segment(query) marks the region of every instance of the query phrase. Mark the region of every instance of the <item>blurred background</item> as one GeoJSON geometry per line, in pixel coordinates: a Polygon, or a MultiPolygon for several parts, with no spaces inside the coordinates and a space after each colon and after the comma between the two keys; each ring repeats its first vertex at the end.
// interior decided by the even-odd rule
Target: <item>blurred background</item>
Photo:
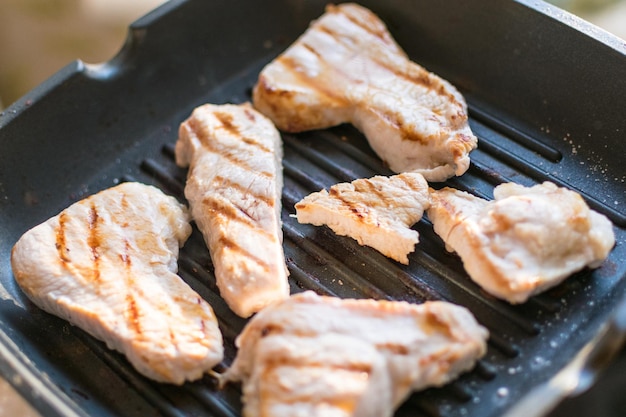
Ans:
{"type": "MultiPolygon", "coordinates": [[[[107,61],[119,51],[126,37],[128,24],[168,0],[0,0],[0,107],[6,107],[67,64],[78,58],[88,63],[96,63],[107,61]]],[[[626,40],[626,0],[550,0],[550,2],[587,20],[626,40]]]]}
{"type": "Polygon", "coordinates": [[[128,25],[167,0],[0,0],[0,101],[6,107],[61,68],[78,58],[88,63],[96,63],[107,61],[117,53],[122,46],[126,37],[128,25]]]}

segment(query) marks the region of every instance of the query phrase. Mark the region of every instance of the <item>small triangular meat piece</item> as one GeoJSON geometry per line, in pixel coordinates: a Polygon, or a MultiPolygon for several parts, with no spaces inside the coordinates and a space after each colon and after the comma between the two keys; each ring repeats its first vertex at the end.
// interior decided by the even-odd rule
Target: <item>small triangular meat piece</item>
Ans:
{"type": "Polygon", "coordinates": [[[334,185],[328,191],[324,190],[308,195],[295,205],[297,218],[300,223],[307,223],[319,226],[326,225],[338,234],[353,237],[359,244],[368,246],[401,263],[408,264],[408,254],[412,252],[419,240],[419,233],[410,227],[421,219],[425,209],[429,207],[428,185],[422,175],[417,173],[404,173],[390,177],[378,176],[367,179],[358,179],[350,183],[342,183],[334,185]]]}

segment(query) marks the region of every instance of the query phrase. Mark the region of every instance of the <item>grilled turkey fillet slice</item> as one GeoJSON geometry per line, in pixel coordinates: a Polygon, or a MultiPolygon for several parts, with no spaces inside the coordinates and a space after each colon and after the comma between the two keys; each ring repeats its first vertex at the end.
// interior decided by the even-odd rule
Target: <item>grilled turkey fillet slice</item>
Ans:
{"type": "Polygon", "coordinates": [[[396,43],[381,20],[372,11],[355,4],[328,5],[325,14],[318,19],[285,51],[263,69],[253,90],[253,101],[256,108],[271,118],[280,130],[294,132],[331,127],[343,123],[351,123],[364,133],[373,148],[395,173],[410,171],[421,172],[428,181],[442,181],[452,176],[463,174],[469,167],[469,152],[477,146],[477,141],[468,124],[467,106],[463,97],[450,83],[411,61],[396,43]]]}
{"type": "Polygon", "coordinates": [[[282,246],[281,211],[282,171],[282,143],[280,135],[270,120],[252,108],[248,102],[240,105],[229,104],[221,105],[206,104],[195,109],[189,118],[181,124],[175,150],[177,164],[189,169],[184,193],[190,204],[192,216],[204,236],[214,265],[216,279],[220,294],[235,313],[246,318],[272,302],[289,296],[288,275],[282,246]]]}
{"type": "Polygon", "coordinates": [[[413,391],[444,384],[473,367],[477,359],[484,355],[488,333],[465,308],[444,302],[429,302],[419,305],[393,301],[351,300],[320,296],[308,290],[268,307],[253,317],[236,340],[239,350],[232,365],[223,376],[223,381],[243,381],[244,417],[325,416],[383,417],[392,415],[394,410],[413,391]]]}
{"type": "Polygon", "coordinates": [[[417,173],[405,173],[389,177],[377,176],[368,179],[358,179],[352,182],[333,185],[330,189],[310,194],[295,205],[297,218],[300,223],[309,223],[315,225],[328,225],[336,234],[349,236],[357,240],[359,244],[368,246],[401,263],[408,264],[408,253],[413,252],[415,245],[419,240],[419,233],[410,227],[421,219],[425,209],[429,207],[429,198],[428,185],[422,175],[417,173]]]}
{"type": "Polygon", "coordinates": [[[221,361],[223,353],[222,337],[212,308],[176,274],[178,251],[192,232],[186,208],[154,187],[136,183],[125,183],[98,193],[72,205],[54,217],[26,232],[13,247],[11,261],[16,281],[28,297],[43,310],[65,319],[106,343],[108,347],[122,352],[139,372],[157,381],[177,384],[196,379],[221,361]]]}
{"type": "Polygon", "coordinates": [[[458,253],[469,276],[488,292],[512,303],[523,303],[531,296],[558,284],[573,273],[586,267],[598,267],[608,255],[615,242],[612,224],[605,216],[590,209],[578,193],[548,182],[530,187],[526,187],[512,183],[502,184],[494,189],[494,201],[488,201],[465,192],[446,187],[438,191],[431,191],[431,206],[426,213],[433,223],[435,232],[442,238],[448,249],[458,253]]]}

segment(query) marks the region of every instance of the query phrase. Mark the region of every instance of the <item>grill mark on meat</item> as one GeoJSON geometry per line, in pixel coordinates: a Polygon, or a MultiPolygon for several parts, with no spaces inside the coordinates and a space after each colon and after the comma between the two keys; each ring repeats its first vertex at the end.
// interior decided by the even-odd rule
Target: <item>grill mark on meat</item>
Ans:
{"type": "MultiPolygon", "coordinates": [[[[352,37],[340,34],[331,28],[327,26],[320,25],[315,28],[317,31],[330,37],[337,43],[345,47],[349,50],[354,50],[354,44],[351,42],[345,42],[347,41],[351,41],[352,37]]],[[[317,55],[324,61],[323,55],[316,52],[314,53],[317,55]]],[[[303,41],[302,43],[304,46],[305,44],[303,41]]],[[[354,51],[358,53],[360,51],[354,51]]]]}
{"type": "Polygon", "coordinates": [[[225,218],[229,221],[238,221],[252,228],[257,228],[256,224],[254,223],[249,215],[243,216],[240,210],[233,206],[231,202],[217,196],[207,196],[202,200],[202,204],[210,211],[217,215],[225,218]]]}
{"type": "Polygon", "coordinates": [[[422,145],[426,145],[429,143],[429,139],[410,131],[401,128],[402,135],[402,139],[405,140],[416,142],[420,143],[422,145]]]}
{"type": "MultiPolygon", "coordinates": [[[[256,148],[261,151],[267,153],[272,153],[271,149],[265,146],[260,142],[252,138],[244,136],[239,129],[239,127],[232,121],[234,120],[232,115],[228,113],[220,112],[215,112],[215,117],[219,120],[222,125],[222,127],[232,134],[240,137],[242,142],[246,144],[256,148]]],[[[252,122],[256,120],[255,116],[251,112],[246,109],[245,113],[248,119],[252,122]]]]}
{"type": "Polygon", "coordinates": [[[256,256],[252,253],[243,248],[236,242],[225,235],[221,235],[218,240],[219,247],[223,250],[229,250],[233,252],[236,252],[242,255],[247,259],[250,260],[258,265],[267,273],[271,271],[271,266],[266,262],[262,259],[256,256]]]}
{"type": "Polygon", "coordinates": [[[365,373],[369,374],[373,371],[370,363],[359,363],[355,362],[342,364],[332,364],[325,362],[303,362],[301,358],[282,355],[277,355],[266,359],[266,369],[269,370],[276,367],[287,366],[298,368],[305,367],[314,368],[321,368],[333,370],[343,370],[356,373],[365,373]]]}
{"type": "Polygon", "coordinates": [[[248,108],[244,109],[244,113],[250,122],[255,123],[257,122],[256,117],[253,112],[251,112],[248,108]]]}
{"type": "Polygon", "coordinates": [[[384,120],[398,130],[402,135],[402,139],[405,140],[416,142],[422,145],[427,145],[429,142],[429,138],[425,137],[420,134],[411,130],[407,130],[404,126],[403,122],[398,118],[398,113],[383,112],[373,109],[372,109],[380,118],[384,120]]]}
{"type": "Polygon", "coordinates": [[[363,179],[360,181],[356,181],[353,183],[356,191],[376,195],[378,200],[383,201],[387,198],[387,194],[382,190],[379,189],[371,180],[367,179],[363,179]]]}
{"type": "Polygon", "coordinates": [[[142,333],[142,329],[140,323],[140,314],[138,309],[136,300],[132,293],[128,292],[126,296],[126,305],[127,303],[126,313],[127,321],[131,330],[138,334],[138,335],[142,333]]]}
{"type": "Polygon", "coordinates": [[[229,201],[217,196],[207,196],[202,200],[202,204],[209,210],[215,214],[217,219],[222,218],[220,222],[227,221],[236,221],[244,224],[252,229],[251,232],[261,233],[265,235],[265,237],[271,241],[275,241],[275,235],[258,226],[253,217],[240,207],[236,206],[229,201]]]}
{"type": "Polygon", "coordinates": [[[434,312],[426,309],[424,316],[424,325],[423,327],[426,334],[437,334],[444,335],[452,339],[456,339],[455,335],[453,334],[449,324],[442,320],[440,316],[434,312]]]}
{"type": "Polygon", "coordinates": [[[59,258],[63,264],[72,262],[69,256],[70,249],[66,246],[65,227],[68,220],[66,212],[62,212],[59,216],[59,225],[56,231],[56,240],[55,245],[58,252],[59,258]]]}
{"type": "MultiPolygon", "coordinates": [[[[401,72],[395,68],[379,60],[374,59],[375,63],[391,72],[395,75],[408,81],[413,84],[423,86],[426,90],[431,91],[440,96],[444,97],[448,100],[447,105],[458,107],[460,110],[464,107],[455,96],[447,90],[446,86],[439,80],[434,77],[425,70],[420,68],[417,75],[411,73],[401,72]]],[[[450,121],[457,122],[452,125],[459,125],[467,119],[467,115],[462,111],[460,111],[461,115],[454,115],[450,121]]]]}
{"type": "MultiPolygon", "coordinates": [[[[187,122],[189,126],[199,140],[202,146],[206,151],[214,153],[227,160],[232,164],[238,166],[243,169],[268,178],[273,178],[273,174],[263,171],[257,172],[254,168],[250,166],[246,158],[241,158],[236,155],[243,152],[242,147],[236,148],[232,148],[223,146],[217,141],[213,141],[200,122],[197,118],[190,118],[187,122]]],[[[252,146],[259,150],[270,153],[271,151],[260,143],[250,138],[243,138],[237,133],[245,144],[252,146]]],[[[238,132],[237,126],[231,124],[232,128],[238,132]]],[[[225,114],[226,118],[231,117],[232,121],[232,116],[225,114]]]]}
{"type": "MultiPolygon", "coordinates": [[[[397,76],[402,78],[414,84],[423,86],[423,87],[449,99],[455,106],[462,108],[462,104],[457,99],[454,95],[447,91],[446,86],[440,80],[436,78],[430,73],[424,69],[418,66],[414,68],[418,70],[416,74],[398,71],[398,67],[393,66],[376,56],[370,56],[372,62],[385,69],[397,76]]],[[[363,21],[352,16],[344,13],[343,16],[356,26],[375,37],[385,44],[390,44],[383,31],[377,31],[363,21]]],[[[343,37],[335,32],[331,29],[325,26],[320,25],[317,28],[333,37],[337,41],[348,47],[353,46],[342,41],[343,37]]]]}
{"type": "Polygon", "coordinates": [[[260,330],[260,337],[262,338],[267,336],[271,334],[279,334],[284,332],[284,328],[281,326],[275,323],[269,323],[260,330]]]}
{"type": "MultiPolygon", "coordinates": [[[[404,72],[375,56],[369,56],[370,61],[395,76],[403,79],[412,84],[421,86],[425,89],[449,100],[450,104],[459,108],[457,114],[447,121],[453,126],[461,124],[467,119],[467,115],[463,112],[463,106],[453,94],[447,90],[444,84],[433,76],[426,70],[416,66],[416,71],[410,73],[404,72]]],[[[410,129],[406,129],[397,114],[377,111],[377,114],[401,132],[403,139],[416,142],[425,145],[429,142],[429,138],[418,134],[410,129]]],[[[354,83],[359,83],[363,81],[347,73],[339,71],[337,67],[328,65],[321,54],[309,44],[302,42],[301,46],[312,53],[318,58],[320,65],[324,65],[333,73],[340,72],[342,76],[354,83]]],[[[343,98],[339,98],[335,93],[325,89],[319,84],[297,71],[292,71],[300,80],[312,85],[327,96],[332,97],[336,100],[346,100],[343,98]]],[[[353,45],[345,41],[343,36],[325,26],[317,26],[317,30],[328,35],[334,40],[350,50],[354,49],[353,45]]],[[[292,60],[283,55],[280,59],[283,65],[292,60]]],[[[288,64],[292,70],[298,67],[298,62],[292,62],[288,64]]],[[[377,89],[373,85],[371,89],[377,89]]]]}
{"type": "Polygon", "coordinates": [[[214,178],[213,183],[215,189],[221,188],[230,189],[234,189],[238,191],[243,195],[248,196],[252,198],[257,201],[261,201],[271,208],[274,207],[274,199],[269,196],[261,194],[255,194],[251,193],[250,186],[245,186],[237,182],[233,182],[230,178],[226,178],[218,175],[214,178]]]}
{"type": "Polygon", "coordinates": [[[260,329],[260,338],[271,336],[279,336],[285,333],[287,337],[308,338],[314,338],[318,336],[318,333],[310,329],[302,329],[288,328],[286,329],[278,323],[270,322],[260,329]]]}
{"type": "Polygon", "coordinates": [[[417,182],[412,176],[404,175],[399,175],[394,178],[396,178],[402,181],[412,190],[418,190],[420,189],[422,185],[417,182]]]}
{"type": "Polygon", "coordinates": [[[461,161],[475,146],[472,145],[472,142],[466,142],[467,135],[454,135],[452,144],[449,141],[452,156],[454,157],[453,161],[461,161]],[[457,145],[461,144],[461,146],[457,145]]]}
{"type": "Polygon", "coordinates": [[[405,345],[396,343],[387,342],[387,343],[375,344],[376,349],[386,351],[396,355],[408,355],[410,352],[409,348],[405,345]]]}
{"type": "Polygon", "coordinates": [[[416,64],[412,69],[414,71],[399,71],[398,68],[383,60],[376,56],[369,56],[372,62],[396,76],[403,79],[412,84],[421,86],[428,91],[430,91],[449,100],[448,105],[458,107],[460,113],[452,117],[456,124],[460,124],[466,120],[467,116],[463,110],[463,105],[454,94],[448,91],[444,83],[429,72],[416,64]]]}
{"type": "MultiPolygon", "coordinates": [[[[318,93],[324,95],[325,98],[332,103],[335,103],[339,105],[343,105],[347,104],[347,101],[343,95],[339,95],[334,91],[327,87],[327,83],[320,83],[308,76],[303,71],[299,71],[300,63],[294,59],[286,55],[283,55],[275,59],[283,65],[284,69],[290,71],[296,78],[297,76],[299,82],[310,87],[318,93]]],[[[271,94],[277,94],[272,88],[265,90],[271,94]]],[[[346,73],[341,73],[343,78],[347,78],[346,73]]],[[[327,65],[322,59],[320,63],[327,65]]]]}
{"type": "MultiPolygon", "coordinates": [[[[202,335],[205,335],[207,330],[205,321],[204,319],[200,319],[200,323],[201,331],[202,335]]],[[[202,304],[202,299],[200,298],[196,298],[196,304],[199,310],[202,310],[201,306],[202,304]]],[[[202,315],[198,313],[198,317],[202,317],[202,315]]],[[[199,338],[199,340],[202,340],[204,338],[199,338]]]]}
{"type": "MultiPolygon", "coordinates": [[[[342,206],[346,207],[349,210],[360,219],[367,219],[369,211],[367,207],[362,204],[355,202],[343,195],[335,188],[331,187],[329,191],[329,196],[330,196],[341,202],[342,206]]],[[[301,208],[304,205],[300,205],[301,208]]]]}
{"type": "Polygon", "coordinates": [[[288,294],[286,275],[287,270],[282,268],[283,260],[278,208],[281,202],[279,190],[280,162],[277,158],[280,150],[280,134],[270,120],[255,110],[250,103],[240,105],[217,105],[207,104],[194,109],[191,116],[182,123],[176,150],[177,164],[189,166],[185,193],[191,205],[192,213],[212,254],[218,286],[224,299],[234,312],[242,317],[247,317],[275,299],[285,298],[288,294]]]}
{"type": "Polygon", "coordinates": [[[219,120],[223,128],[234,135],[241,136],[238,126],[233,123],[233,118],[231,114],[216,111],[214,113],[215,117],[219,120]]]}
{"type": "Polygon", "coordinates": [[[97,208],[92,201],[88,216],[88,231],[87,244],[89,247],[91,253],[92,265],[92,277],[95,282],[99,281],[100,277],[100,259],[99,248],[101,244],[100,240],[98,223],[99,221],[99,216],[97,208]]]}
{"type": "MultiPolygon", "coordinates": [[[[237,156],[237,153],[240,153],[241,150],[235,149],[230,149],[220,146],[216,146],[204,144],[204,148],[208,151],[219,155],[227,160],[232,164],[238,166],[247,171],[255,172],[255,170],[250,166],[245,158],[241,158],[237,156]]],[[[266,172],[257,172],[257,174],[269,177],[273,174],[266,172]]]]}
{"type": "MultiPolygon", "coordinates": [[[[125,298],[126,302],[126,311],[125,316],[130,329],[137,334],[141,334],[141,328],[139,318],[140,318],[135,298],[134,298],[133,293],[134,281],[131,269],[132,263],[130,256],[130,252],[131,248],[128,240],[124,238],[124,250],[119,256],[124,265],[125,278],[129,292],[128,291],[125,298]]],[[[124,205],[124,198],[122,201],[122,205],[124,205]]]]}
{"type": "Polygon", "coordinates": [[[123,253],[119,254],[119,257],[122,262],[127,270],[129,270],[130,269],[132,265],[132,261],[130,255],[130,244],[128,240],[124,238],[124,249],[123,253]]]}
{"type": "Polygon", "coordinates": [[[233,206],[241,213],[247,217],[254,222],[258,221],[258,219],[252,215],[248,208],[241,205],[237,204],[233,202],[233,206]]]}
{"type": "Polygon", "coordinates": [[[263,144],[256,140],[248,137],[242,136],[241,138],[243,143],[252,146],[265,153],[272,153],[272,150],[267,147],[263,144]]]}
{"type": "MultiPolygon", "coordinates": [[[[276,380],[275,373],[279,367],[292,367],[297,369],[308,368],[316,368],[332,374],[335,371],[346,371],[350,373],[369,378],[372,372],[372,366],[367,363],[355,363],[339,365],[324,363],[309,363],[303,364],[300,360],[278,356],[267,361],[267,365],[263,370],[263,375],[259,378],[264,381],[269,381],[276,380]]],[[[323,402],[328,406],[345,411],[347,416],[353,413],[359,398],[334,395],[324,397],[323,402]]],[[[289,394],[280,398],[280,404],[286,405],[305,404],[315,404],[316,399],[307,393],[306,390],[297,392],[286,387],[280,388],[289,394]]],[[[263,417],[269,417],[273,415],[271,408],[266,407],[276,401],[275,392],[276,388],[271,388],[267,391],[262,388],[259,393],[261,407],[258,414],[263,417]]]]}
{"type": "MultiPolygon", "coordinates": [[[[448,91],[443,82],[424,69],[416,65],[413,71],[408,72],[404,71],[399,71],[398,67],[392,65],[379,57],[374,55],[369,55],[369,60],[380,68],[387,70],[394,75],[407,81],[412,84],[424,87],[427,91],[431,91],[449,100],[448,104],[458,107],[460,110],[457,115],[452,116],[450,121],[455,126],[463,123],[468,118],[463,109],[463,105],[459,101],[455,95],[448,91]]],[[[332,29],[326,26],[319,25],[315,29],[330,36],[337,42],[349,49],[354,51],[354,45],[350,42],[346,42],[346,39],[351,40],[353,38],[341,35],[332,29]]],[[[370,27],[365,25],[361,21],[354,19],[351,15],[344,14],[351,22],[368,33],[373,35],[387,45],[388,43],[382,32],[374,31],[370,27]]],[[[324,62],[324,57],[308,44],[302,42],[301,45],[313,53],[319,58],[321,62],[324,62]]],[[[360,81],[352,79],[354,82],[360,81]]],[[[349,76],[345,74],[349,79],[349,76]]]]}
{"type": "Polygon", "coordinates": [[[303,47],[314,55],[319,59],[323,59],[322,55],[312,46],[307,43],[303,42],[302,43],[302,47],[303,47]]]}
{"type": "MultiPolygon", "coordinates": [[[[399,77],[413,84],[420,85],[426,89],[435,92],[439,95],[448,98],[452,104],[461,108],[461,104],[454,95],[448,92],[445,85],[426,70],[416,65],[414,71],[408,72],[399,70],[399,67],[394,66],[390,63],[380,59],[380,57],[375,55],[370,55],[369,58],[373,63],[399,77]]],[[[320,25],[315,28],[321,32],[326,34],[348,49],[353,50],[354,46],[350,43],[345,40],[351,40],[355,37],[341,35],[329,27],[320,25]]],[[[347,18],[354,24],[386,44],[388,43],[381,32],[372,31],[370,27],[363,24],[352,16],[344,15],[347,18]]],[[[323,56],[310,46],[303,42],[302,46],[311,51],[323,61],[323,56]]],[[[354,52],[359,53],[359,51],[354,52]]]]}
{"type": "MultiPolygon", "coordinates": [[[[371,57],[372,62],[392,73],[396,76],[404,79],[413,84],[421,85],[428,90],[433,90],[437,89],[436,93],[447,98],[452,104],[462,109],[462,106],[453,94],[447,92],[443,83],[438,82],[425,71],[421,71],[417,77],[412,76],[404,72],[401,72],[378,59],[371,57]]],[[[418,134],[411,129],[406,129],[403,122],[399,118],[397,113],[385,112],[374,110],[381,118],[397,129],[402,133],[402,139],[426,145],[430,142],[429,138],[418,134]]],[[[301,81],[314,86],[318,90],[328,97],[332,97],[336,102],[345,102],[346,99],[323,87],[324,84],[319,84],[297,71],[293,70],[298,64],[291,61],[288,65],[301,81]]],[[[354,83],[359,83],[363,81],[353,77],[333,67],[331,72],[338,74],[354,83]]],[[[309,51],[317,56],[321,64],[328,66],[324,61],[323,57],[311,46],[303,42],[302,46],[309,51]]],[[[456,121],[456,124],[462,123],[467,117],[460,111],[462,117],[456,117],[449,122],[456,121]]],[[[279,59],[285,65],[292,60],[284,56],[279,59]]],[[[327,30],[327,33],[340,43],[341,41],[338,36],[327,30]]],[[[373,90],[377,87],[372,86],[373,90]]]]}
{"type": "Polygon", "coordinates": [[[354,25],[359,27],[373,36],[379,39],[385,43],[389,43],[384,28],[380,28],[380,30],[376,30],[376,27],[372,25],[367,25],[365,19],[358,19],[351,15],[340,11],[341,14],[350,21],[354,25]]]}
{"type": "Polygon", "coordinates": [[[129,205],[126,193],[121,195],[120,204],[121,206],[123,211],[127,209],[129,206],[129,205]]]}
{"type": "MultiPolygon", "coordinates": [[[[326,406],[341,410],[344,412],[340,415],[353,415],[356,405],[357,399],[343,396],[334,396],[332,397],[325,397],[323,401],[326,406]]],[[[285,398],[281,398],[280,403],[288,406],[292,406],[302,404],[315,404],[315,399],[305,394],[294,396],[293,392],[289,392],[290,396],[289,399],[285,398]]],[[[266,406],[271,404],[275,399],[272,393],[270,392],[265,395],[263,389],[260,394],[260,403],[263,404],[261,409],[259,411],[259,417],[273,417],[274,415],[273,410],[266,406]]],[[[270,374],[269,369],[265,374],[270,374]]],[[[267,375],[262,378],[268,378],[267,375]]]]}
{"type": "MultiPolygon", "coordinates": [[[[263,91],[269,95],[274,95],[285,98],[285,99],[289,99],[295,95],[294,91],[278,89],[270,82],[269,83],[267,79],[261,72],[257,83],[256,88],[263,91]]],[[[272,106],[277,109],[276,105],[273,103],[268,103],[272,106]]],[[[284,59],[280,57],[276,59],[284,59]]]]}

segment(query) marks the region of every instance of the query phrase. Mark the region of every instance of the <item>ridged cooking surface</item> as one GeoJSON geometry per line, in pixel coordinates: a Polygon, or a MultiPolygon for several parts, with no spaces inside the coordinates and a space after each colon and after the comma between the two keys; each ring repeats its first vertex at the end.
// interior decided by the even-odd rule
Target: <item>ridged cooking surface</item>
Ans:
{"type": "MultiPolygon", "coordinates": [[[[397,412],[397,416],[497,416],[499,409],[519,398],[519,389],[558,361],[559,348],[570,335],[552,328],[552,323],[568,310],[569,296],[592,285],[591,271],[584,271],[549,293],[535,297],[522,306],[512,306],[487,295],[467,277],[457,256],[447,252],[426,218],[414,226],[420,232],[420,241],[407,266],[393,262],[374,250],[357,244],[353,239],[336,235],[328,228],[299,224],[294,216],[294,204],[306,195],[337,183],[380,174],[391,174],[369,147],[363,136],[351,126],[343,125],[331,129],[297,134],[283,134],[284,150],[283,230],[285,251],[292,292],[310,289],[322,294],[345,297],[403,300],[418,303],[430,300],[447,300],[467,307],[490,332],[488,353],[473,370],[447,386],[414,394],[397,412]]],[[[471,125],[479,139],[479,149],[472,153],[473,161],[467,174],[444,183],[491,199],[491,190],[497,184],[510,180],[528,184],[554,179],[539,168],[542,160],[558,164],[563,155],[520,132],[514,131],[477,108],[470,108],[471,125]],[[511,149],[519,149],[519,154],[512,154],[511,149]],[[524,153],[533,160],[524,160],[524,153]]],[[[177,388],[150,383],[139,377],[121,360],[85,337],[85,341],[165,415],[186,415],[191,412],[210,413],[217,416],[238,416],[241,409],[239,386],[229,386],[220,392],[211,377],[177,388]]],[[[181,253],[179,263],[181,276],[214,306],[225,340],[225,358],[220,369],[230,365],[236,352],[234,340],[246,322],[230,312],[219,297],[210,257],[199,232],[196,228],[181,253]]],[[[119,180],[150,182],[184,202],[184,185],[187,171],[176,166],[174,160],[174,133],[155,156],[142,161],[136,175],[124,175],[119,180]]],[[[227,94],[219,93],[240,102],[249,100],[250,85],[254,82],[254,70],[233,81],[227,94]]],[[[602,211],[603,205],[597,202],[596,207],[602,211]]],[[[220,102],[221,96],[210,101],[220,102]]]]}

